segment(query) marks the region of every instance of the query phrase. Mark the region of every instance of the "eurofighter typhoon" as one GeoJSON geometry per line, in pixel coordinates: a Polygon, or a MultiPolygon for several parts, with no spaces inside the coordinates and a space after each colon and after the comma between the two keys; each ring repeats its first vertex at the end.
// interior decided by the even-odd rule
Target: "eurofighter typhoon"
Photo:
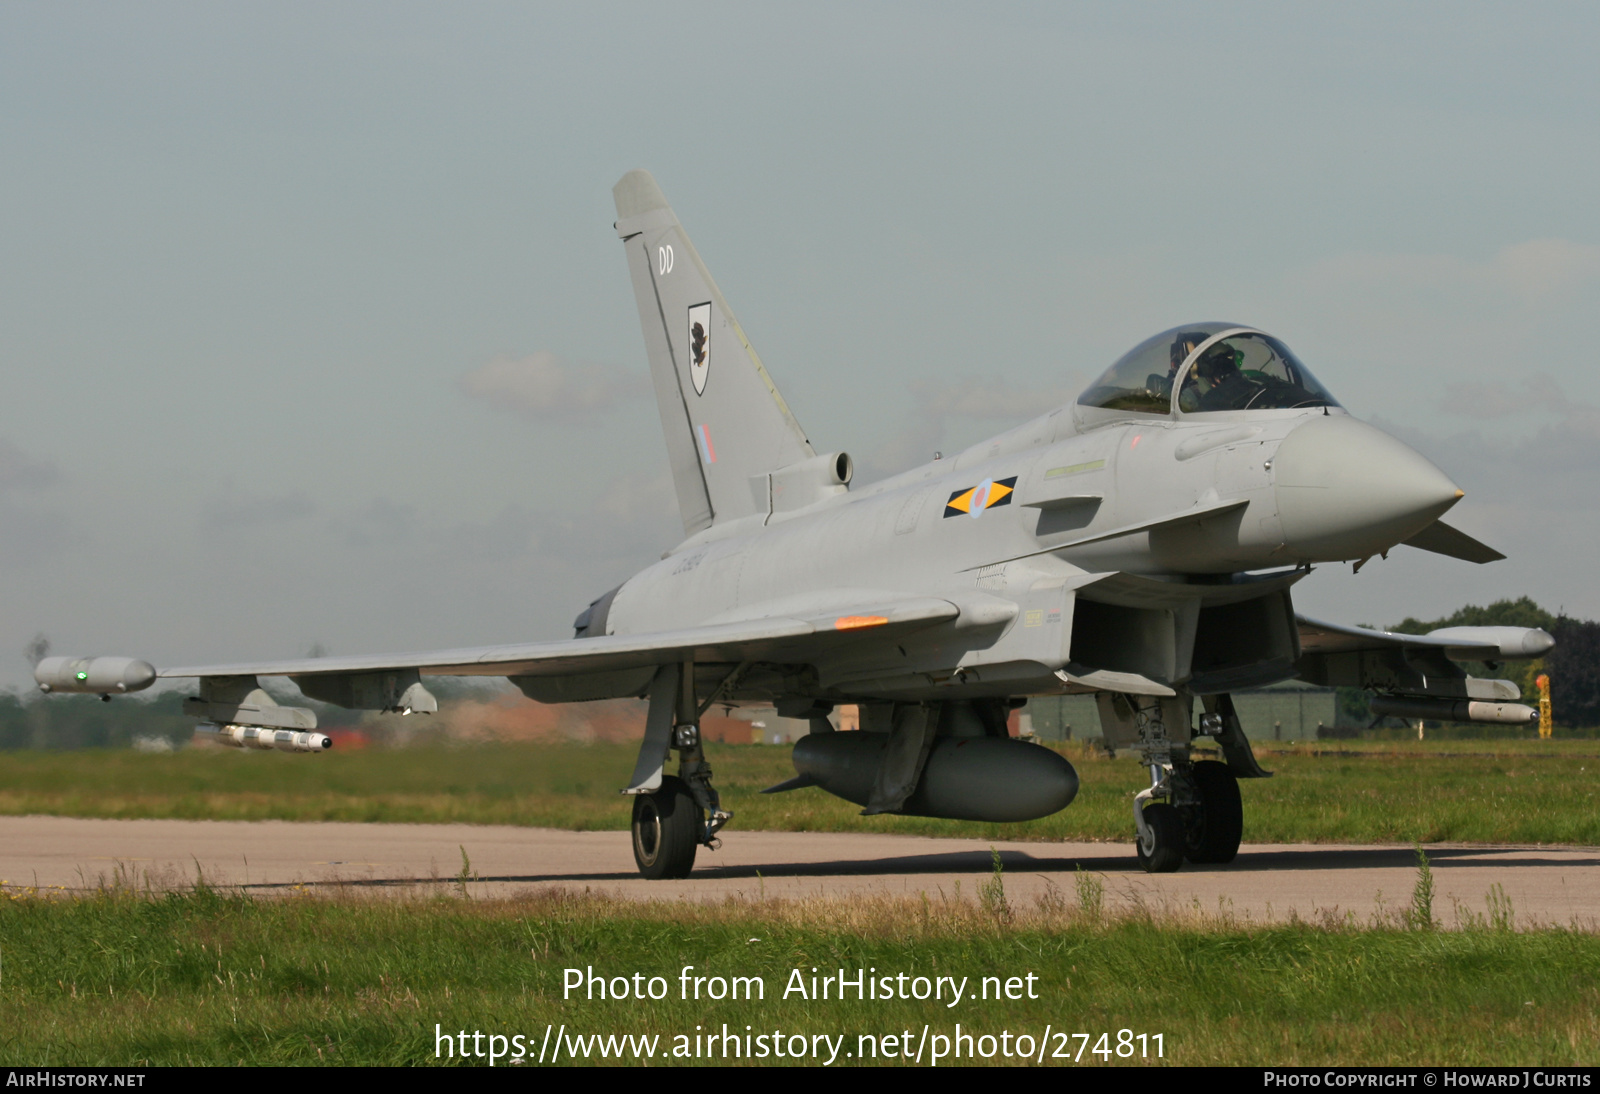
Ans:
{"type": "Polygon", "coordinates": [[[1510,681],[1470,677],[1458,663],[1538,657],[1553,644],[1542,630],[1460,627],[1412,637],[1297,617],[1291,589],[1316,563],[1361,562],[1403,544],[1478,564],[1504,557],[1441,520],[1463,492],[1418,452],[1350,415],[1278,337],[1234,322],[1190,323],[1148,338],[1111,365],[1077,400],[963,451],[869,486],[854,488],[849,454],[815,452],[650,174],[634,170],[616,184],[614,196],[686,538],[654,564],[588,604],[570,640],[419,653],[163,668],[128,658],[45,658],[35,672],[43,691],[112,694],[142,690],[160,678],[195,678],[198,692],[184,703],[202,735],[239,746],[313,752],[328,747],[311,709],[277,704],[257,683],[260,676],[289,676],[307,697],[348,708],[408,713],[438,709],[424,682],[431,675],[500,675],[545,704],[647,696],[645,736],[624,793],[634,795],[632,834],[637,867],[648,878],[684,877],[730,819],[715,786],[697,723],[713,704],[761,703],[811,723],[792,754],[797,775],[769,793],[816,787],[878,813],[995,821],[1038,819],[1068,806],[1079,787],[1073,767],[1053,750],[1007,736],[1007,713],[1033,696],[1094,692],[1107,747],[1137,750],[1151,782],[1131,803],[1139,861],[1153,873],[1234,859],[1244,827],[1238,779],[1263,777],[1229,693],[1287,679],[1372,689],[1375,714],[1526,725],[1538,718],[1510,681]],[[828,716],[837,704],[858,704],[861,731],[836,732],[828,716]],[[1224,760],[1198,759],[1191,746],[1209,736],[1224,760]]]}

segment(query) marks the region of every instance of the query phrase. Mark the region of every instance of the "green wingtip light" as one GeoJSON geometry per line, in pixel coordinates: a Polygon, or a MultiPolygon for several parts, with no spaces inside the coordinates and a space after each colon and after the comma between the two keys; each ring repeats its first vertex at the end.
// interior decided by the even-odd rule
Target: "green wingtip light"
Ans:
{"type": "Polygon", "coordinates": [[[88,675],[86,671],[81,671],[76,674],[78,680],[82,681],[86,680],[88,675]]]}

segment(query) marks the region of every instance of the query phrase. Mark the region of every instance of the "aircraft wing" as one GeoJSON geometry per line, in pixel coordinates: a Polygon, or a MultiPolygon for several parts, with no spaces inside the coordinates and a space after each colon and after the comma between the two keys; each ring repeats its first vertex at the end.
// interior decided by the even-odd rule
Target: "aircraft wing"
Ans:
{"type": "Polygon", "coordinates": [[[425,675],[486,675],[510,677],[528,697],[555,703],[638,695],[660,676],[657,667],[688,662],[729,662],[743,666],[756,662],[803,663],[859,643],[874,642],[970,614],[981,620],[986,606],[979,601],[964,608],[946,599],[836,588],[742,609],[737,618],[714,619],[697,626],[633,635],[611,635],[546,642],[398,654],[311,658],[173,667],[158,671],[147,662],[125,657],[45,657],[35,667],[35,678],[43,691],[110,695],[147,689],[158,678],[200,678],[199,695],[184,699],[184,712],[201,720],[202,731],[233,745],[303,752],[330,748],[330,738],[315,732],[316,713],[309,708],[282,705],[258,685],[258,676],[289,676],[307,697],[347,708],[413,713],[437,711],[437,700],[420,682],[425,675]]]}
{"type": "Polygon", "coordinates": [[[1405,634],[1327,622],[1296,615],[1302,655],[1380,652],[1394,651],[1413,654],[1438,653],[1456,661],[1491,661],[1537,657],[1553,647],[1554,639],[1538,628],[1500,627],[1465,627],[1443,628],[1423,635],[1405,634]]]}
{"type": "Polygon", "coordinates": [[[937,597],[835,601],[828,609],[793,612],[638,635],[622,635],[411,653],[328,657],[165,668],[156,673],[160,678],[255,676],[314,676],[412,669],[423,675],[555,676],[622,670],[685,661],[799,660],[836,647],[837,643],[869,635],[883,636],[955,619],[961,611],[955,604],[937,597]]]}
{"type": "Polygon", "coordinates": [[[805,620],[776,619],[690,628],[633,636],[613,636],[408,653],[326,657],[167,668],[158,671],[160,678],[231,676],[292,676],[374,672],[413,668],[423,675],[549,675],[634,668],[693,658],[697,660],[743,660],[784,641],[815,636],[821,628],[805,620]]]}
{"type": "Polygon", "coordinates": [[[1542,629],[1498,626],[1441,628],[1423,635],[1409,635],[1330,623],[1297,616],[1302,653],[1295,665],[1298,678],[1324,687],[1354,687],[1377,692],[1369,707],[1374,715],[1524,725],[1537,721],[1538,711],[1519,702],[1522,690],[1515,681],[1472,677],[1459,662],[1498,662],[1538,657],[1554,646],[1554,638],[1542,629]]]}

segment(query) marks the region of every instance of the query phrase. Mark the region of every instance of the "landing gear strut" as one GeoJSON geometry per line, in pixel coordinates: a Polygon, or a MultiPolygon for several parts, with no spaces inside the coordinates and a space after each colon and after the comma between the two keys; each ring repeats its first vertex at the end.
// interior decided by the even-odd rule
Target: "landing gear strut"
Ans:
{"type": "Polygon", "coordinates": [[[716,834],[733,816],[721,806],[703,750],[698,722],[701,711],[696,704],[693,662],[661,667],[651,685],[646,732],[628,794],[634,795],[632,827],[634,857],[642,876],[652,879],[683,878],[691,872],[699,844],[715,850],[721,844],[716,834]],[[679,754],[678,776],[666,776],[661,772],[671,750],[679,754]]]}
{"type": "MultiPolygon", "coordinates": [[[[1141,705],[1135,702],[1134,711],[1141,757],[1150,774],[1151,786],[1134,797],[1138,861],[1148,873],[1175,872],[1185,859],[1196,864],[1226,864],[1235,858],[1242,838],[1243,814],[1237,778],[1228,764],[1212,761],[1191,762],[1188,744],[1175,744],[1168,736],[1159,701],[1141,705]]],[[[1201,732],[1217,736],[1222,730],[1222,719],[1209,716],[1202,720],[1201,732]]]]}
{"type": "Polygon", "coordinates": [[[1152,785],[1135,796],[1133,808],[1137,834],[1137,854],[1142,868],[1151,873],[1173,872],[1181,866],[1185,851],[1185,826],[1178,810],[1171,800],[1179,796],[1179,785],[1184,781],[1174,768],[1172,743],[1167,733],[1159,701],[1146,704],[1135,700],[1134,713],[1142,764],[1149,770],[1152,785]]]}
{"type": "Polygon", "coordinates": [[[673,743],[679,754],[679,778],[688,788],[695,802],[704,815],[701,829],[697,835],[697,842],[715,851],[721,845],[716,833],[732,818],[732,813],[721,808],[719,796],[711,781],[713,772],[705,757],[698,724],[679,724],[673,730],[673,743]]]}

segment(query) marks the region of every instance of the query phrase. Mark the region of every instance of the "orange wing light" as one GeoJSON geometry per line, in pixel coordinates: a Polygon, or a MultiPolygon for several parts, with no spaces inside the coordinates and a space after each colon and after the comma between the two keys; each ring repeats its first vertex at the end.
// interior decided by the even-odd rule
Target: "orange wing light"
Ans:
{"type": "Polygon", "coordinates": [[[887,618],[882,616],[844,616],[836,619],[835,626],[837,630],[848,630],[883,625],[888,622],[887,618]]]}

